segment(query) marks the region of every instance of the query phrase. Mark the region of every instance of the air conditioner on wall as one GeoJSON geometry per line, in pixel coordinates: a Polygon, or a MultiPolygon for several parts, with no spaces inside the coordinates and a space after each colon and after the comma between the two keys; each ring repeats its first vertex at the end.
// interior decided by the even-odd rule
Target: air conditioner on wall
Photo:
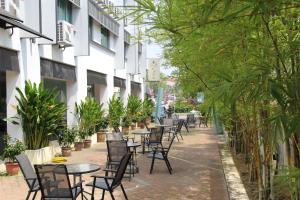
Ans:
{"type": "Polygon", "coordinates": [[[0,7],[3,9],[5,9],[6,6],[5,5],[6,0],[0,0],[0,7]]]}
{"type": "Polygon", "coordinates": [[[57,26],[57,41],[58,45],[64,47],[73,46],[74,42],[74,29],[73,25],[63,20],[59,20],[57,26]]]}

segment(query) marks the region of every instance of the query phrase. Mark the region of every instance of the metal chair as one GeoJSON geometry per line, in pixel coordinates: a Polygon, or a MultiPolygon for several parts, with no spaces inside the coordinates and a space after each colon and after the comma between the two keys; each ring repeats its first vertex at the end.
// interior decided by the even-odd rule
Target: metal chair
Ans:
{"type": "MultiPolygon", "coordinates": [[[[127,146],[127,141],[125,140],[108,140],[106,141],[107,147],[107,152],[108,150],[107,159],[106,168],[115,169],[119,166],[124,155],[131,151],[130,150],[127,146]]],[[[126,173],[130,175],[129,177],[131,180],[131,176],[132,174],[134,177],[134,161],[132,160],[131,159],[129,167],[129,171],[130,172],[126,173]]]]}
{"type": "Polygon", "coordinates": [[[153,170],[155,159],[162,160],[164,160],[170,174],[172,174],[172,170],[173,170],[170,163],[168,159],[168,154],[170,150],[174,140],[175,136],[174,134],[171,139],[168,147],[166,148],[162,146],[158,146],[153,148],[151,153],[148,156],[148,158],[152,158],[151,166],[150,171],[150,173],[151,175],[153,170]]]}
{"type": "Polygon", "coordinates": [[[31,194],[32,193],[33,193],[33,197],[32,199],[34,200],[38,191],[40,190],[40,187],[38,181],[37,176],[31,163],[26,154],[22,153],[16,156],[17,163],[18,162],[25,180],[27,184],[29,189],[26,198],[26,200],[28,200],[31,194]]]}
{"type": "Polygon", "coordinates": [[[122,184],[122,180],[124,176],[128,164],[131,159],[132,155],[131,153],[126,153],[122,158],[117,170],[115,170],[107,169],[103,171],[108,171],[113,172],[116,174],[113,176],[91,176],[94,178],[93,181],[85,185],[93,187],[92,188],[92,200],[94,200],[94,193],[96,188],[104,190],[102,192],[102,200],[104,199],[105,191],[109,191],[110,194],[112,199],[115,200],[115,198],[113,194],[114,189],[116,189],[119,185],[121,188],[123,193],[126,200],[128,199],[126,193],[122,184]]]}
{"type": "MultiPolygon", "coordinates": [[[[177,125],[176,128],[170,131],[169,134],[172,133],[173,133],[179,142],[178,133],[183,141],[183,137],[181,133],[181,130],[184,123],[184,120],[179,120],[177,125]]],[[[170,139],[170,134],[169,137],[170,139]]]]}
{"type": "Polygon", "coordinates": [[[188,127],[192,127],[195,128],[196,126],[196,122],[195,115],[193,114],[187,114],[187,125],[188,127]]]}
{"type": "Polygon", "coordinates": [[[65,165],[62,164],[58,165],[48,164],[46,165],[34,165],[35,170],[37,175],[39,184],[41,188],[42,199],[70,199],[74,200],[81,194],[82,200],[83,198],[83,194],[82,181],[79,182],[72,186],[71,186],[67,169],[65,165]]]}

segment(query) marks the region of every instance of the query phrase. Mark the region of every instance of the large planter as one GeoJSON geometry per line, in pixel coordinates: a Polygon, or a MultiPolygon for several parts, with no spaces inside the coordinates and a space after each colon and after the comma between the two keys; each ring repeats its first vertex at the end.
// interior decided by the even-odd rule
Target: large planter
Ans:
{"type": "Polygon", "coordinates": [[[20,167],[19,169],[19,164],[16,162],[6,162],[5,165],[7,174],[11,176],[16,175],[18,174],[20,167]]]}
{"type": "Polygon", "coordinates": [[[105,137],[106,133],[104,131],[101,131],[97,132],[97,142],[104,142],[105,141],[105,137]]]}
{"type": "Polygon", "coordinates": [[[131,130],[135,130],[136,126],[136,124],[132,124],[131,126],[131,130]]]}
{"type": "Polygon", "coordinates": [[[75,147],[75,151],[81,151],[84,146],[84,143],[82,142],[75,142],[74,147],[75,147]]]}
{"type": "Polygon", "coordinates": [[[139,128],[144,129],[145,127],[145,126],[144,122],[138,122],[138,127],[141,127],[139,128]]]}
{"type": "Polygon", "coordinates": [[[90,139],[86,139],[85,141],[84,139],[84,148],[90,148],[91,146],[92,141],[90,139]]]}
{"type": "Polygon", "coordinates": [[[129,127],[128,126],[126,127],[127,126],[122,126],[122,130],[123,134],[128,135],[129,133],[129,127]]]}
{"type": "Polygon", "coordinates": [[[148,126],[151,122],[151,117],[147,117],[146,119],[146,123],[148,126]]]}
{"type": "Polygon", "coordinates": [[[60,147],[56,145],[54,146],[50,146],[39,149],[33,150],[26,150],[25,153],[28,157],[32,164],[40,164],[52,162],[51,161],[55,155],[62,153],[61,152],[61,147],[60,147]]]}
{"type": "Polygon", "coordinates": [[[72,153],[71,147],[62,147],[62,155],[63,157],[67,157],[71,156],[71,151],[72,153]]]}

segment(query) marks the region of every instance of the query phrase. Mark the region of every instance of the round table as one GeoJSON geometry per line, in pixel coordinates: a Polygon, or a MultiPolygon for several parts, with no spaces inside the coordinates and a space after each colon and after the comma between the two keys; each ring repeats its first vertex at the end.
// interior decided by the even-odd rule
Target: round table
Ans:
{"type": "MultiPolygon", "coordinates": [[[[69,175],[73,175],[73,183],[76,184],[76,177],[79,177],[79,181],[82,181],[82,174],[90,173],[95,172],[101,169],[100,165],[96,164],[84,163],[76,163],[74,164],[68,164],[66,165],[68,172],[69,175]]],[[[83,190],[83,192],[84,192],[91,195],[91,194],[83,190]]],[[[83,197],[86,199],[88,198],[84,195],[83,197]]]]}

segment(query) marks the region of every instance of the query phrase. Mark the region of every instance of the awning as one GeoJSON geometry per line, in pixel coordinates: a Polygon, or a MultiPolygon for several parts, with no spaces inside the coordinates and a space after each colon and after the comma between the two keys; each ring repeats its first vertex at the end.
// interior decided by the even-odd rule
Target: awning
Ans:
{"type": "Polygon", "coordinates": [[[141,91],[141,83],[131,81],[131,90],[134,91],[141,91]]]}
{"type": "Polygon", "coordinates": [[[21,23],[23,21],[17,18],[16,18],[1,8],[0,9],[0,28],[8,29],[12,28],[16,28],[16,27],[33,34],[37,36],[38,37],[44,38],[48,40],[53,41],[52,39],[26,26],[21,23]]]}
{"type": "Polygon", "coordinates": [[[94,84],[107,85],[106,76],[106,75],[101,73],[88,70],[87,73],[87,84],[92,85],[94,84]]]}
{"type": "Polygon", "coordinates": [[[126,89],[126,80],[118,77],[114,77],[114,87],[118,87],[121,88],[126,89]]]}
{"type": "Polygon", "coordinates": [[[45,58],[41,58],[40,63],[41,61],[41,76],[49,78],[54,78],[63,80],[76,81],[76,77],[75,66],[70,65],[51,60],[45,58]]]}
{"type": "Polygon", "coordinates": [[[0,71],[15,71],[19,72],[19,67],[18,52],[16,51],[4,48],[0,48],[0,71]]]}

